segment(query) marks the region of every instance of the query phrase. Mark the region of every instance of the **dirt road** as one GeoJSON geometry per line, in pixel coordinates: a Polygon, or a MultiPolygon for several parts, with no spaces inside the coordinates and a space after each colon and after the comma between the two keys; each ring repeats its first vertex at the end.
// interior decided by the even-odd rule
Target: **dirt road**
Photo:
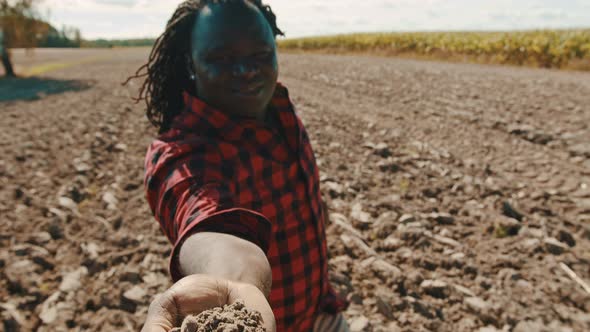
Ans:
{"type": "MultiPolygon", "coordinates": [[[[346,313],[355,331],[584,331],[590,329],[590,295],[563,270],[566,265],[582,279],[590,283],[590,74],[503,67],[437,63],[369,57],[282,54],[280,80],[286,84],[309,131],[321,171],[323,193],[332,213],[328,233],[333,284],[353,302],[346,313]]],[[[166,268],[170,246],[152,218],[143,194],[142,179],[144,153],[154,134],[143,113],[143,106],[130,102],[139,82],[127,88],[119,84],[145,60],[148,49],[76,53],[39,50],[33,58],[15,54],[17,69],[43,71],[42,77],[19,82],[0,80],[0,111],[2,115],[0,138],[0,206],[0,306],[5,330],[20,326],[22,331],[86,331],[139,330],[151,298],[169,286],[166,268]]]]}

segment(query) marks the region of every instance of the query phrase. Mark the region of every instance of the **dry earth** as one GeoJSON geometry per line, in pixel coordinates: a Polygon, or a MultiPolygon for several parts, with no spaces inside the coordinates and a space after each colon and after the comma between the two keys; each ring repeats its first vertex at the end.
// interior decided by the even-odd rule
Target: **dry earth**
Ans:
{"type": "MultiPolygon", "coordinates": [[[[590,74],[491,66],[467,65],[353,56],[287,55],[281,56],[281,81],[287,85],[310,134],[320,164],[323,192],[331,211],[328,239],[332,257],[330,263],[334,285],[353,302],[346,314],[354,331],[590,331],[590,295],[563,270],[564,263],[586,282],[590,280],[590,74]]],[[[0,216],[0,308],[5,331],[136,331],[142,326],[151,297],[170,286],[166,268],[170,247],[151,216],[142,188],[143,156],[155,132],[148,124],[141,106],[130,101],[138,86],[121,87],[120,82],[146,59],[147,49],[102,51],[99,56],[85,53],[39,50],[31,57],[16,53],[17,68],[26,69],[55,62],[71,64],[46,72],[42,78],[19,82],[0,80],[0,216]]]]}
{"type": "Polygon", "coordinates": [[[263,326],[263,320],[262,316],[259,312],[250,310],[246,308],[243,300],[239,300],[233,304],[215,308],[201,312],[196,316],[190,315],[185,318],[181,326],[170,331],[171,332],[265,332],[266,330],[263,326]]]}

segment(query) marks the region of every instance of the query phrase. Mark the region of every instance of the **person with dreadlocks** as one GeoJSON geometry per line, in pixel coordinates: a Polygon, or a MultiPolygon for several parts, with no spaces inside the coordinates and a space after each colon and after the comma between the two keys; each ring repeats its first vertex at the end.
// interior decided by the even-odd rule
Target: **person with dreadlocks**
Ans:
{"type": "Polygon", "coordinates": [[[243,299],[247,307],[260,311],[267,331],[349,331],[341,313],[346,304],[329,285],[325,228],[326,212],[320,194],[318,171],[308,136],[292,104],[286,87],[278,82],[278,65],[275,37],[283,34],[276,24],[276,18],[270,7],[257,0],[191,0],[181,3],[167,24],[165,32],[158,38],[146,64],[130,79],[146,77],[136,101],[146,101],[148,119],[159,129],[158,136],[149,146],[145,160],[145,185],[147,199],[153,214],[173,246],[170,258],[170,273],[175,284],[151,303],[143,332],[170,331],[184,316],[243,299]]]}

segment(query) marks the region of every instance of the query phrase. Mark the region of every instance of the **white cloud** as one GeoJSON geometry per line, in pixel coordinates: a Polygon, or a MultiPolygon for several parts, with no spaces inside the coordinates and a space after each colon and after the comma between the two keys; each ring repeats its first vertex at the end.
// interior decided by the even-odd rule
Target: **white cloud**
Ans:
{"type": "MultiPolygon", "coordinates": [[[[328,0],[265,0],[270,4],[277,15],[279,26],[291,37],[311,35],[369,31],[457,30],[500,30],[541,28],[590,27],[590,0],[493,0],[328,0]]],[[[44,7],[51,10],[50,21],[58,27],[64,24],[79,27],[85,38],[127,38],[154,37],[160,34],[179,1],[127,0],[44,0],[44,7]]]]}

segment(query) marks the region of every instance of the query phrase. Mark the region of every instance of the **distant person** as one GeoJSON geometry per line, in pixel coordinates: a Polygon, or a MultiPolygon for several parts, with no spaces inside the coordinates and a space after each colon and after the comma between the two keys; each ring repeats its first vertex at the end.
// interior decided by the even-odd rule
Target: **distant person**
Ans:
{"type": "Polygon", "coordinates": [[[282,34],[271,8],[258,0],[192,1],[180,4],[153,49],[147,62],[134,77],[142,77],[141,71],[148,70],[139,98],[146,101],[148,118],[159,130],[159,135],[149,147],[145,160],[145,183],[148,202],[163,231],[174,245],[170,262],[170,272],[175,284],[152,302],[143,331],[169,331],[185,315],[244,299],[247,306],[262,313],[268,331],[276,331],[286,332],[317,331],[349,331],[341,312],[347,306],[329,285],[325,224],[327,216],[320,193],[318,170],[308,136],[293,107],[286,87],[277,82],[278,67],[275,37],[282,34]]]}
{"type": "Polygon", "coordinates": [[[0,28],[0,56],[5,72],[5,76],[11,77],[15,76],[8,51],[6,47],[5,46],[5,41],[4,34],[2,28],[0,28]]]}

